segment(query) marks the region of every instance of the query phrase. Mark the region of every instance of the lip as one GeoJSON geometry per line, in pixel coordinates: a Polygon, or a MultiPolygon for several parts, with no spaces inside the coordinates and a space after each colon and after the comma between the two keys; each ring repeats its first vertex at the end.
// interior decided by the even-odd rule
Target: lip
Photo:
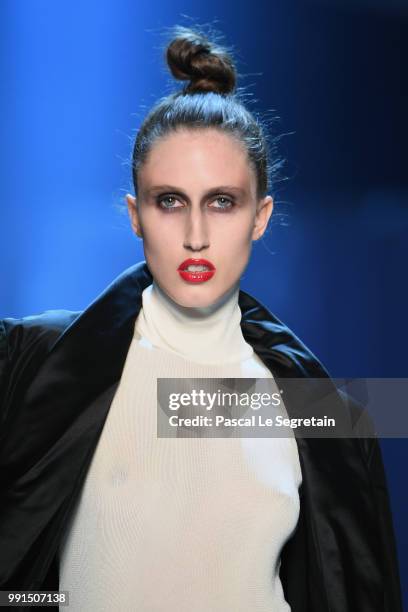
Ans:
{"type": "Polygon", "coordinates": [[[197,259],[190,258],[185,260],[178,266],[178,271],[181,277],[184,280],[191,283],[196,283],[205,282],[211,279],[214,275],[216,271],[215,266],[211,262],[203,258],[197,259]],[[186,269],[190,265],[202,265],[206,266],[209,270],[203,271],[191,272],[186,269]]]}
{"type": "Polygon", "coordinates": [[[179,265],[178,270],[180,271],[185,270],[188,266],[193,265],[201,265],[205,266],[209,268],[210,271],[215,270],[215,266],[209,261],[201,258],[199,259],[190,258],[185,260],[179,265]]]}

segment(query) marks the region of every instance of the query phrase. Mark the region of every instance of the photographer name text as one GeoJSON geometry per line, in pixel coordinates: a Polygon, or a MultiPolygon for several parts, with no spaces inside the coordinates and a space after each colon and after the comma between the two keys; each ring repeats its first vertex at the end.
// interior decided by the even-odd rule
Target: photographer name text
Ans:
{"type": "Polygon", "coordinates": [[[172,415],[169,419],[169,424],[173,427],[270,427],[289,427],[293,429],[300,427],[335,427],[335,418],[330,418],[325,416],[321,418],[316,417],[304,418],[290,418],[279,415],[273,418],[267,417],[258,414],[254,414],[247,417],[231,418],[220,415],[213,417],[203,415],[199,415],[189,418],[172,415]]]}

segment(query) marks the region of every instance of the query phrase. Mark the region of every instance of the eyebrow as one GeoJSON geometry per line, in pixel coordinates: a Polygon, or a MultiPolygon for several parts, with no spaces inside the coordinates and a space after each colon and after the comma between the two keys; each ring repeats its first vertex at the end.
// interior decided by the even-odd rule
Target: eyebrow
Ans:
{"type": "MultiPolygon", "coordinates": [[[[179,195],[188,200],[189,199],[186,193],[181,189],[175,186],[169,185],[156,185],[144,191],[144,195],[149,196],[155,194],[159,192],[167,192],[179,195]]],[[[247,190],[236,186],[228,185],[221,185],[210,189],[204,193],[204,197],[209,197],[216,194],[230,192],[239,195],[243,196],[247,194],[247,190]]]]}

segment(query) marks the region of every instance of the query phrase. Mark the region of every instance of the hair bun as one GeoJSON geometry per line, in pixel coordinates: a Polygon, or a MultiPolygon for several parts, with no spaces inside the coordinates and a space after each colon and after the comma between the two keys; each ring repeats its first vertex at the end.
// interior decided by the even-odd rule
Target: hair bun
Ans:
{"type": "Polygon", "coordinates": [[[176,30],[176,35],[167,48],[166,57],[169,68],[175,79],[191,81],[183,88],[183,93],[188,94],[203,92],[213,92],[223,94],[234,92],[236,81],[236,71],[231,58],[225,50],[212,42],[202,34],[189,28],[178,26],[176,30]]]}

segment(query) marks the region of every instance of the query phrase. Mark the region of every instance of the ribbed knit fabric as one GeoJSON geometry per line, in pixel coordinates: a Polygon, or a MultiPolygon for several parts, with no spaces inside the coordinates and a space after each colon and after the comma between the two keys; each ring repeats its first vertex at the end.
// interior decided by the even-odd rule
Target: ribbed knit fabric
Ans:
{"type": "Polygon", "coordinates": [[[121,378],[77,504],[60,547],[60,590],[70,591],[70,606],[60,610],[99,612],[285,612],[291,609],[285,600],[279,576],[280,551],[296,527],[299,514],[298,488],[302,479],[296,442],[293,438],[157,438],[156,378],[272,378],[271,374],[244,339],[239,323],[238,288],[232,290],[225,300],[207,309],[186,309],[177,305],[154,284],[143,291],[143,302],[121,378]]]}
{"type": "Polygon", "coordinates": [[[244,361],[253,356],[253,348],[244,340],[240,326],[241,314],[238,302],[239,286],[235,286],[217,302],[208,307],[202,308],[189,308],[178,305],[155,282],[145,289],[142,295],[142,308],[137,321],[137,330],[141,336],[146,337],[154,346],[162,348],[196,363],[219,365],[244,361]]]}

